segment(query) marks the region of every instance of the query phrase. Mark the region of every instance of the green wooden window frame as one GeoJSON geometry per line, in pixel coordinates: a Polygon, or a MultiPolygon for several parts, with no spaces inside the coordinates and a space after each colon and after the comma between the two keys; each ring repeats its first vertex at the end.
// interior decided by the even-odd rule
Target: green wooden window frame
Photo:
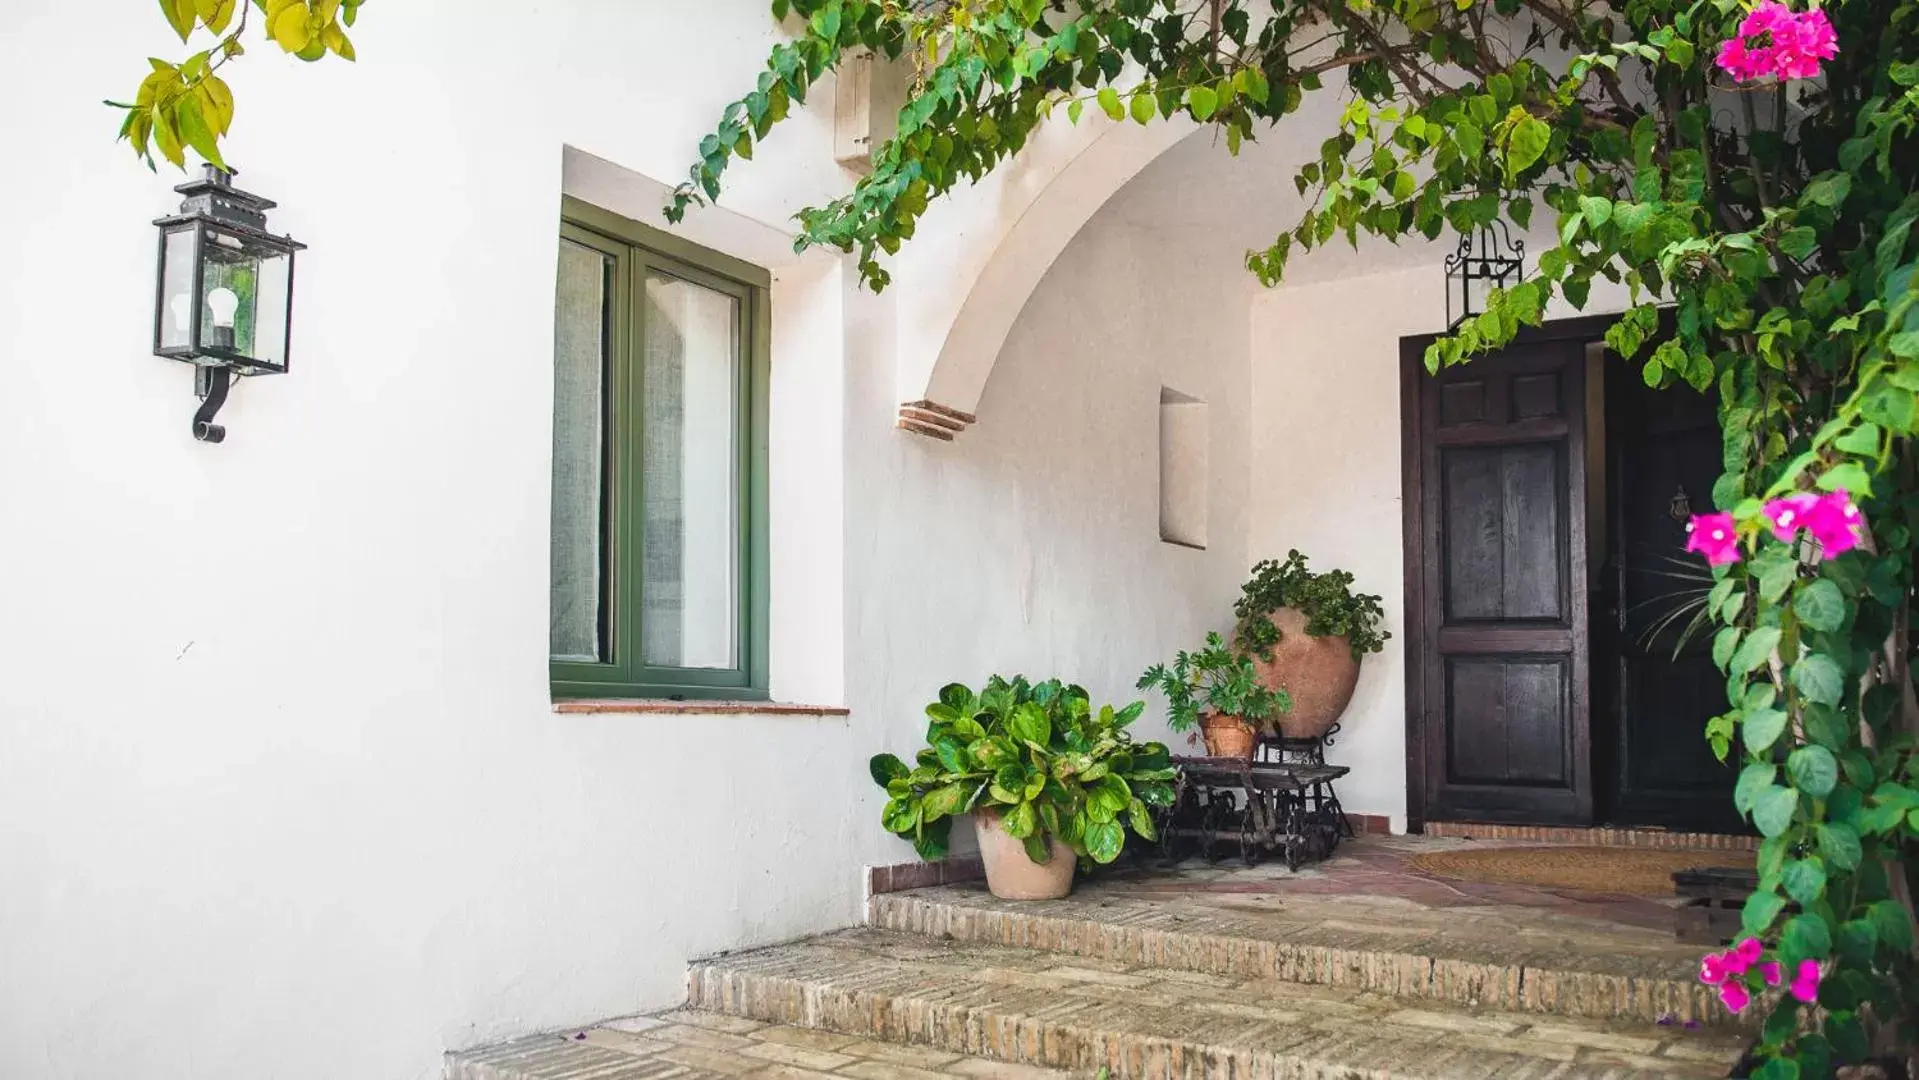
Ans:
{"type": "Polygon", "coordinates": [[[560,238],[599,251],[611,265],[603,393],[602,543],[605,547],[602,606],[603,662],[550,658],[551,692],[556,699],[584,697],[765,700],[768,695],[768,385],[770,366],[770,276],[768,271],[569,197],[563,203],[560,238]],[[643,664],[640,640],[644,538],[640,522],[642,419],[643,288],[649,272],[659,272],[739,299],[741,356],[738,375],[736,552],[735,667],[730,669],[663,667],[643,664]]]}

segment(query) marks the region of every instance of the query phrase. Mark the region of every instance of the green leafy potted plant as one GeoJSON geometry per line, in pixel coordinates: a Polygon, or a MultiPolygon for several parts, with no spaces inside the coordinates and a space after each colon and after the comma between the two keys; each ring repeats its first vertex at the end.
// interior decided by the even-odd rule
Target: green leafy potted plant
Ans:
{"type": "Polygon", "coordinates": [[[1257,731],[1291,709],[1292,702],[1287,690],[1270,688],[1259,681],[1253,659],[1228,649],[1220,633],[1208,633],[1205,647],[1195,653],[1180,651],[1170,667],[1158,663],[1143,673],[1136,686],[1140,689],[1157,688],[1168,700],[1169,725],[1175,732],[1188,733],[1197,725],[1210,757],[1250,757],[1255,749],[1257,731]]]}
{"type": "Polygon", "coordinates": [[[1174,773],[1166,746],[1153,742],[1136,743],[1125,729],[1140,716],[1145,703],[1094,709],[1084,688],[1051,680],[1036,684],[995,676],[978,694],[958,683],[941,689],[939,700],[927,706],[927,747],[919,751],[912,769],[893,754],[879,754],[870,761],[871,775],[890,795],[881,820],[888,830],[910,839],[923,859],[944,857],[953,819],[971,812],[991,892],[1005,899],[1053,899],[1070,893],[1075,863],[1109,864],[1123,851],[1126,828],[1149,840],[1156,838],[1151,809],[1172,803],[1174,773]]]}
{"type": "Polygon", "coordinates": [[[1284,735],[1295,738],[1318,738],[1333,726],[1352,698],[1364,654],[1380,652],[1391,634],[1379,628],[1384,616],[1380,596],[1352,592],[1353,575],[1342,570],[1313,574],[1301,552],[1292,549],[1283,563],[1267,559],[1256,564],[1235,605],[1235,648],[1253,656],[1261,684],[1290,691],[1294,707],[1279,723],[1284,735]]]}

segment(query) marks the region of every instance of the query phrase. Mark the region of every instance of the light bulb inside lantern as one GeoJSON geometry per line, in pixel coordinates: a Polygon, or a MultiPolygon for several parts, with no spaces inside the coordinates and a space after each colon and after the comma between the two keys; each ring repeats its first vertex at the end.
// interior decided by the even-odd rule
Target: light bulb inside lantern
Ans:
{"type": "Polygon", "coordinates": [[[229,288],[222,286],[215,288],[208,292],[206,302],[215,327],[229,329],[233,327],[239,303],[239,296],[229,288]]]}

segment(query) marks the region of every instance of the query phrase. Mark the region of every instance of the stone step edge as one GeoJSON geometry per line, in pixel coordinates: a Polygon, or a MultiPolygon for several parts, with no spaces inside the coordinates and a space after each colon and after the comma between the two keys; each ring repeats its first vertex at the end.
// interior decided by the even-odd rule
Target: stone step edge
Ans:
{"type": "Polygon", "coordinates": [[[1230,936],[1144,928],[1080,919],[964,907],[900,892],[871,898],[868,924],[877,929],[964,942],[1031,949],[1137,965],[1235,977],[1327,985],[1463,1007],[1586,1018],[1698,1024],[1715,1028],[1743,1026],[1744,1021],[1720,1007],[1710,988],[1694,980],[1638,977],[1603,971],[1560,970],[1483,962],[1379,949],[1360,951],[1230,936]]]}

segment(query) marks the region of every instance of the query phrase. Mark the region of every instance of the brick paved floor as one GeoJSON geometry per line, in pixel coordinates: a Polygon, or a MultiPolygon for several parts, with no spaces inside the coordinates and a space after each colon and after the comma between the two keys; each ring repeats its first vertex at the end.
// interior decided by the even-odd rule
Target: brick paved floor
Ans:
{"type": "Polygon", "coordinates": [[[1509,841],[1420,836],[1368,836],[1343,843],[1333,858],[1293,873],[1276,861],[1247,868],[1235,857],[1212,864],[1194,858],[1171,868],[1150,863],[1131,866],[1082,883],[1077,896],[1086,901],[1106,897],[1174,897],[1232,906],[1231,896],[1338,897],[1342,896],[1393,897],[1428,910],[1499,906],[1539,911],[1576,919],[1670,931],[1673,899],[1550,889],[1523,885],[1469,882],[1440,878],[1410,865],[1410,857],[1425,852],[1493,847],[1551,846],[1537,841],[1509,841]]]}

